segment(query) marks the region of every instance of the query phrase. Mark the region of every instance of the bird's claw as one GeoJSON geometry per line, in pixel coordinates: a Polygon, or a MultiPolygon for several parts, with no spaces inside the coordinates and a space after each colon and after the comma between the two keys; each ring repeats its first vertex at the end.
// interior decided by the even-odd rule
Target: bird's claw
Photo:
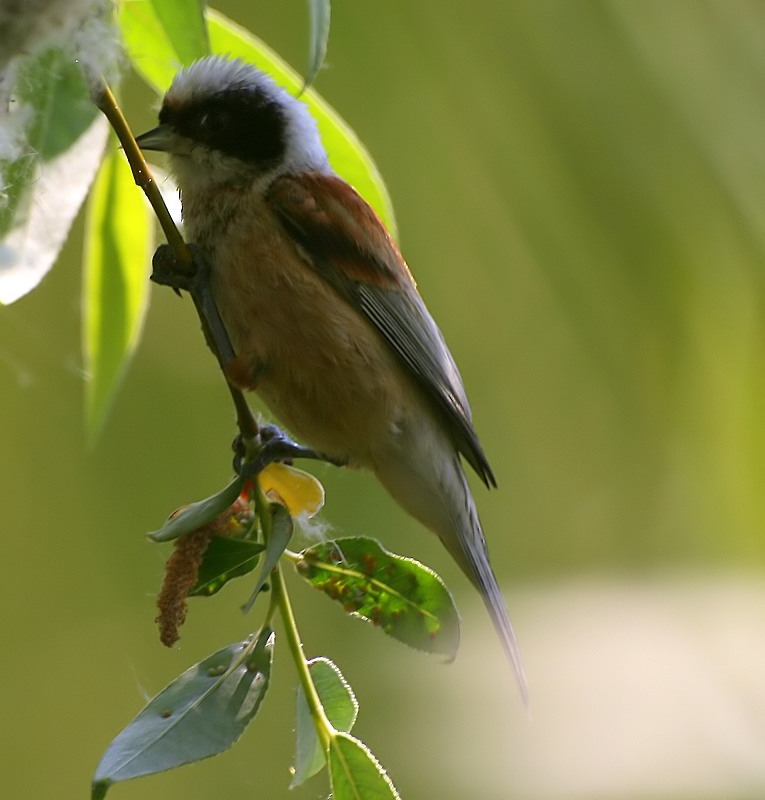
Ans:
{"type": "Polygon", "coordinates": [[[210,265],[200,249],[195,244],[186,244],[192,255],[191,264],[180,264],[170,244],[162,244],[157,249],[152,259],[152,272],[150,279],[157,284],[167,286],[179,294],[181,290],[186,291],[193,295],[202,286],[207,282],[210,272],[210,265]]]}
{"type": "Polygon", "coordinates": [[[237,436],[232,446],[234,451],[233,467],[236,473],[242,477],[251,478],[260,473],[265,467],[274,462],[289,463],[295,458],[299,458],[325,461],[339,466],[343,463],[319,453],[312,449],[298,444],[276,425],[261,426],[259,433],[260,449],[257,455],[252,460],[246,460],[246,449],[241,436],[237,436]]]}

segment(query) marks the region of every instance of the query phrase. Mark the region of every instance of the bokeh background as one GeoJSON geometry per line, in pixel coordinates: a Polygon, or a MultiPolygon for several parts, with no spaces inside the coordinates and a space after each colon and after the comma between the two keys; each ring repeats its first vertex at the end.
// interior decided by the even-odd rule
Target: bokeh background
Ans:
{"type": "MultiPolygon", "coordinates": [[[[405,798],[756,798],[765,792],[765,286],[765,4],[727,0],[556,1],[366,0],[336,3],[327,64],[316,86],[355,128],[376,159],[392,193],[404,252],[463,372],[478,429],[500,482],[498,492],[475,488],[497,573],[506,592],[527,665],[532,701],[526,713],[479,600],[434,539],[401,513],[368,476],[318,466],[329,495],[324,517],[338,534],[367,534],[436,568],[452,588],[464,618],[462,650],[451,666],[411,651],[350,618],[295,580],[292,593],[308,654],[333,657],[355,689],[362,707],[356,731],[381,759],[405,798]]],[[[143,341],[97,445],[85,446],[80,330],[80,228],[56,268],[35,293],[0,313],[0,477],[5,545],[0,593],[0,795],[9,798],[86,798],[93,769],[106,745],[152,695],[188,666],[257,627],[238,611],[249,585],[232,585],[214,600],[193,602],[180,645],[169,652],[159,644],[152,621],[166,551],[144,540],[174,507],[209,494],[228,478],[233,421],[226,392],[201,339],[191,304],[155,286],[143,341]]],[[[295,676],[285,648],[278,643],[274,683],[260,716],[232,751],[196,766],[114,787],[114,799],[326,797],[324,777],[289,793],[295,676]]],[[[252,4],[238,0],[218,7],[272,44],[298,69],[306,62],[307,20],[303,2],[252,4]]],[[[152,126],[151,97],[136,83],[129,86],[124,105],[136,131],[152,126]]]]}

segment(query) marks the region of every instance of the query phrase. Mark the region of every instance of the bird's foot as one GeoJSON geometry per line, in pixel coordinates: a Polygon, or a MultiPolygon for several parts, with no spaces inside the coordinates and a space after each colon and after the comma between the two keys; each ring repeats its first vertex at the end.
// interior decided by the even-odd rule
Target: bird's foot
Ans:
{"type": "Polygon", "coordinates": [[[241,436],[237,436],[233,443],[234,457],[233,463],[234,469],[240,476],[250,478],[255,476],[270,464],[275,462],[290,463],[294,459],[298,458],[324,461],[339,466],[344,466],[345,462],[322,454],[310,448],[298,444],[277,426],[270,425],[261,427],[259,432],[260,448],[256,456],[248,461],[246,457],[246,449],[241,436]]]}
{"type": "Polygon", "coordinates": [[[157,284],[170,287],[179,295],[181,290],[187,291],[193,296],[199,296],[205,291],[209,281],[210,265],[200,249],[194,244],[187,245],[192,255],[192,261],[188,264],[180,264],[169,244],[162,244],[157,249],[152,259],[152,272],[150,279],[157,284]]]}

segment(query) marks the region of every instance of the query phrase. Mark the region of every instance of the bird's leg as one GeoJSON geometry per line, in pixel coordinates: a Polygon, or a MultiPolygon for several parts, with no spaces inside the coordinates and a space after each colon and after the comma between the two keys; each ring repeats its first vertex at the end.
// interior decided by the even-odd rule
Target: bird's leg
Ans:
{"type": "Polygon", "coordinates": [[[237,436],[233,443],[234,457],[233,465],[236,472],[243,477],[254,477],[270,464],[274,462],[290,462],[296,458],[319,460],[339,466],[344,466],[345,462],[319,453],[312,449],[298,444],[276,425],[260,426],[260,449],[252,460],[247,459],[246,447],[241,437],[237,436]]]}

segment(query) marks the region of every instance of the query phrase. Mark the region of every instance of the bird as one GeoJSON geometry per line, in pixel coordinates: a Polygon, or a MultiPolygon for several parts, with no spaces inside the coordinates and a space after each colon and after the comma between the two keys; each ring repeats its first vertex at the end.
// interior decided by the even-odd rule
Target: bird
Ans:
{"type": "Polygon", "coordinates": [[[462,462],[463,458],[489,489],[497,483],[476,432],[460,373],[440,331],[421,298],[407,264],[382,221],[368,203],[332,169],[316,123],[307,106],[258,68],[240,59],[208,55],[177,72],[160,105],[158,126],[136,138],[141,149],[164,152],[180,193],[185,237],[202,252],[209,266],[209,288],[236,354],[226,373],[238,388],[256,391],[273,414],[301,441],[335,461],[371,471],[398,504],[437,536],[482,597],[515,674],[524,703],[528,703],[527,683],[518,645],[504,599],[490,563],[486,542],[462,462]]]}

